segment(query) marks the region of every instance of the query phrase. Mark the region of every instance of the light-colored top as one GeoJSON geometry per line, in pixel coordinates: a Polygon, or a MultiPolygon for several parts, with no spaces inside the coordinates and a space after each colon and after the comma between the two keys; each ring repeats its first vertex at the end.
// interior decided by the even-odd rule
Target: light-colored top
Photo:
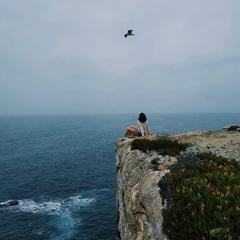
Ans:
{"type": "Polygon", "coordinates": [[[148,119],[147,121],[143,123],[138,120],[137,119],[137,124],[139,131],[140,131],[142,136],[146,136],[146,135],[150,134],[150,130],[148,122],[148,119]]]}

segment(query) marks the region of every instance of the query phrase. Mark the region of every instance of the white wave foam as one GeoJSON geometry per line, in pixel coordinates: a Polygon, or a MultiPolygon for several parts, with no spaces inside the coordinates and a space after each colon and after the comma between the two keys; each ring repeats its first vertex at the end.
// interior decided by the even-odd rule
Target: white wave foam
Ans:
{"type": "MultiPolygon", "coordinates": [[[[65,216],[69,215],[73,212],[82,207],[85,207],[96,202],[96,198],[84,198],[80,195],[76,195],[62,200],[60,199],[49,201],[37,202],[31,199],[27,199],[19,200],[19,204],[13,207],[13,206],[6,207],[6,209],[13,211],[20,211],[27,212],[35,214],[39,214],[56,215],[60,216],[61,215],[65,215],[65,216]]],[[[5,203],[9,202],[7,201],[8,202],[3,202],[5,203]]]]}
{"type": "MultiPolygon", "coordinates": [[[[92,197],[84,197],[80,194],[71,196],[64,199],[53,199],[47,198],[47,199],[41,196],[42,201],[38,201],[31,199],[26,199],[18,200],[18,205],[14,206],[7,206],[3,208],[7,211],[18,212],[25,212],[34,214],[51,215],[52,217],[49,223],[50,225],[54,225],[58,230],[56,234],[54,232],[50,237],[51,240],[64,239],[71,239],[78,230],[79,232],[79,227],[82,223],[81,217],[79,214],[79,210],[82,208],[93,205],[97,200],[92,196],[96,194],[85,192],[86,195],[90,195],[92,197]]],[[[44,234],[44,229],[33,229],[38,236],[44,234]]],[[[4,204],[9,201],[1,203],[4,204]]]]}
{"type": "Polygon", "coordinates": [[[62,207],[60,202],[51,201],[47,202],[38,203],[30,199],[25,199],[27,200],[20,200],[19,202],[18,209],[19,211],[28,212],[35,214],[43,214],[54,215],[58,215],[62,214],[62,207]]]}
{"type": "Polygon", "coordinates": [[[82,198],[82,196],[80,195],[75,196],[69,197],[69,203],[70,201],[73,206],[74,204],[74,207],[78,207],[78,208],[90,205],[91,203],[95,203],[96,201],[96,199],[94,198],[82,198]]]}
{"type": "MultiPolygon", "coordinates": [[[[31,199],[27,199],[19,200],[19,205],[12,207],[6,207],[11,211],[15,211],[26,212],[34,214],[41,214],[52,215],[53,217],[50,224],[52,224],[58,229],[58,233],[53,233],[50,237],[51,240],[64,239],[71,239],[78,230],[81,224],[81,220],[79,216],[79,213],[75,214],[80,208],[85,207],[92,204],[96,202],[95,198],[83,198],[82,195],[75,195],[69,197],[65,199],[55,199],[46,201],[38,202],[31,199]]],[[[43,234],[43,229],[35,229],[35,233],[39,235],[43,234]]]]}

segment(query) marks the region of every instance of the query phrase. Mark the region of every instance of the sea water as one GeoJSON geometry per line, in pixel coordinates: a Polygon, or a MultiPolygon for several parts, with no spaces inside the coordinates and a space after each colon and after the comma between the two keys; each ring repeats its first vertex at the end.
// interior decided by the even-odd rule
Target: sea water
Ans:
{"type": "MultiPolygon", "coordinates": [[[[115,189],[116,185],[115,164],[115,141],[123,136],[125,128],[129,125],[136,124],[138,114],[113,114],[93,115],[54,115],[0,116],[0,203],[5,203],[10,200],[19,200],[18,206],[0,207],[0,240],[21,240],[46,239],[53,240],[60,239],[71,240],[75,239],[86,240],[115,240],[116,226],[116,196],[115,189]]],[[[218,130],[229,124],[240,123],[240,114],[147,114],[151,132],[158,134],[171,134],[192,131],[218,130]]]]}

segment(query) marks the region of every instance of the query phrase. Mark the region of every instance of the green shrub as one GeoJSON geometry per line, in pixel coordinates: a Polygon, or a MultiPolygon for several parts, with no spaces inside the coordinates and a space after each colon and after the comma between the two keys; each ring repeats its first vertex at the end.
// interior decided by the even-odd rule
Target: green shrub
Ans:
{"type": "Polygon", "coordinates": [[[154,150],[160,154],[163,155],[168,155],[173,156],[178,155],[181,151],[185,150],[188,146],[188,144],[179,143],[177,140],[173,140],[166,136],[162,136],[164,137],[158,137],[157,139],[153,140],[144,139],[138,138],[140,139],[134,139],[132,143],[132,150],[137,149],[141,150],[141,151],[145,152],[149,151],[154,150]]]}
{"type": "Polygon", "coordinates": [[[167,208],[163,212],[163,230],[168,235],[169,239],[180,240],[194,239],[199,240],[215,239],[240,240],[240,165],[234,160],[229,161],[222,157],[218,157],[209,153],[204,153],[197,156],[203,160],[203,165],[191,165],[176,173],[169,174],[168,179],[171,191],[171,199],[168,203],[167,208]]]}

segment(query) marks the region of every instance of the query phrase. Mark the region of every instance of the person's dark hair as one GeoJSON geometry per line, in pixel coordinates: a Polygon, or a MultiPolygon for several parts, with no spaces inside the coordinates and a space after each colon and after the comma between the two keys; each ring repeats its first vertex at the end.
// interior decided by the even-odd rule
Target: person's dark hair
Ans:
{"type": "Polygon", "coordinates": [[[144,122],[146,122],[147,118],[145,114],[144,113],[140,113],[139,116],[138,120],[143,123],[144,122]]]}

